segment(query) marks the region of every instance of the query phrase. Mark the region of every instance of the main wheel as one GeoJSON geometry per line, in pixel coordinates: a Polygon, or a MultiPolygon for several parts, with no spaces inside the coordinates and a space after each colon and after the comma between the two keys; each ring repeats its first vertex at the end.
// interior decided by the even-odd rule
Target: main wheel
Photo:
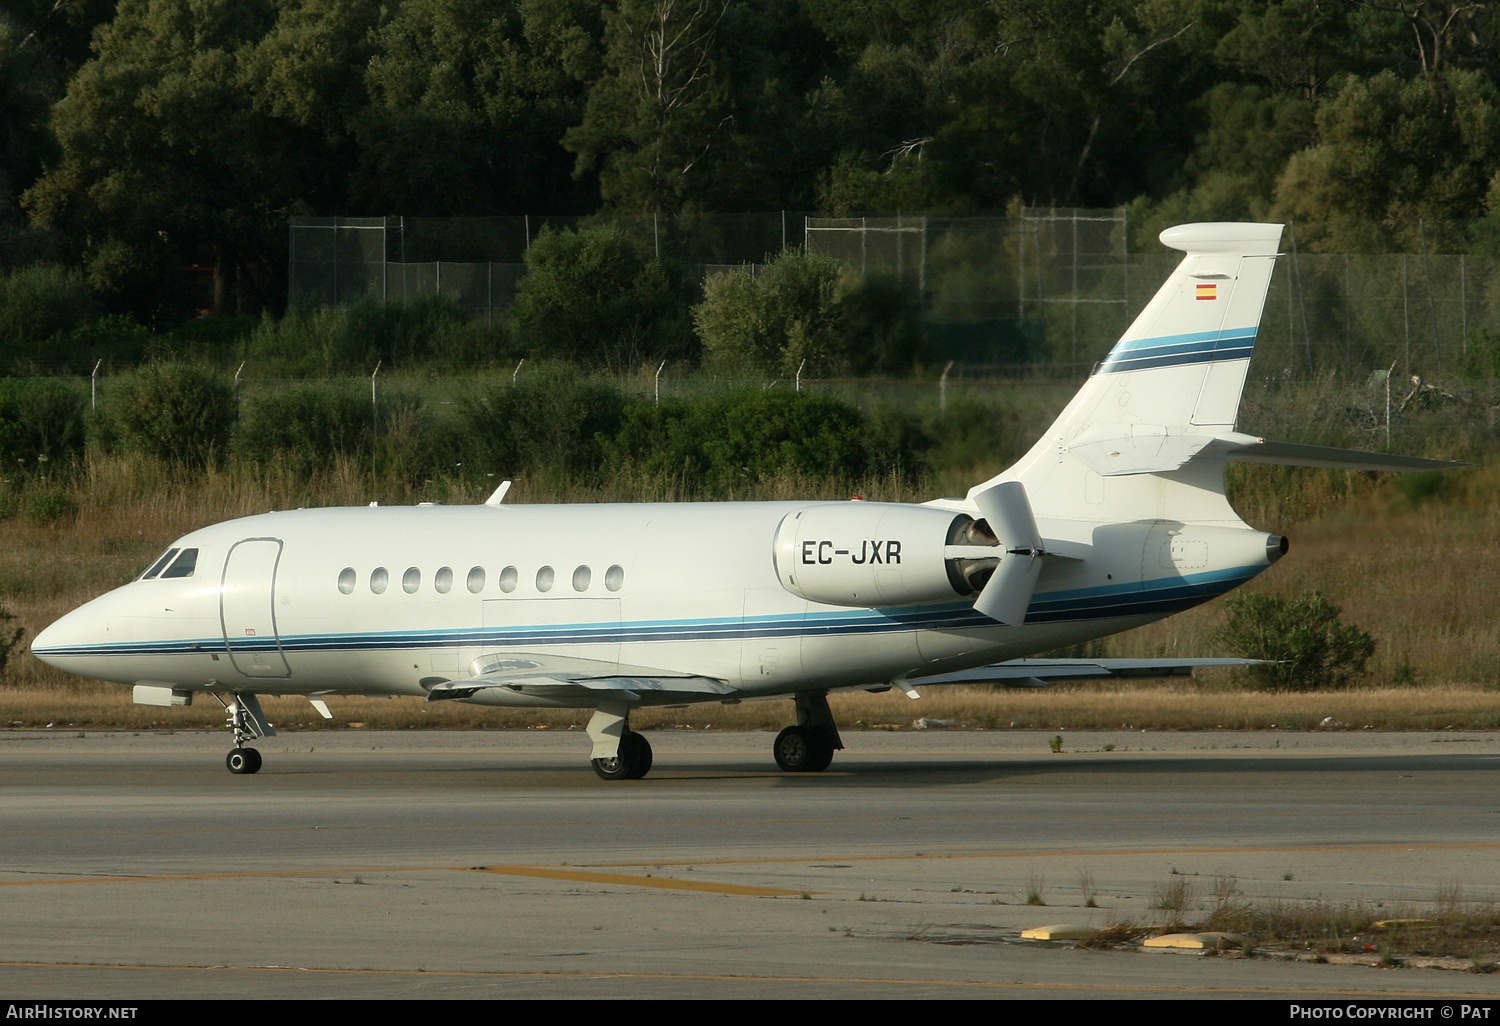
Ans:
{"type": "Polygon", "coordinates": [[[641,779],[649,772],[654,757],[648,741],[639,733],[632,731],[626,733],[620,741],[618,755],[612,758],[593,759],[591,763],[596,775],[605,780],[641,779]]]}
{"type": "Polygon", "coordinates": [[[229,752],[226,758],[226,766],[232,774],[253,774],[259,771],[262,765],[262,757],[258,750],[252,748],[236,747],[229,752]]]}
{"type": "Polygon", "coordinates": [[[773,753],[779,767],[786,772],[818,772],[827,768],[831,763],[834,751],[832,742],[824,732],[801,726],[791,726],[783,730],[777,737],[773,746],[773,753]]]}

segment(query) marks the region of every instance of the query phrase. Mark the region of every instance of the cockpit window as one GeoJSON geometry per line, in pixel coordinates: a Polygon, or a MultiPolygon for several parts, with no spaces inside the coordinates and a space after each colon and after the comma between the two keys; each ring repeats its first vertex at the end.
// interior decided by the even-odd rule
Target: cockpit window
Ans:
{"type": "Polygon", "coordinates": [[[141,575],[141,580],[147,580],[155,578],[170,561],[181,551],[177,548],[170,548],[141,575]]]}
{"type": "Polygon", "coordinates": [[[194,573],[199,549],[195,548],[183,549],[180,554],[161,575],[161,579],[191,577],[194,573]]]}

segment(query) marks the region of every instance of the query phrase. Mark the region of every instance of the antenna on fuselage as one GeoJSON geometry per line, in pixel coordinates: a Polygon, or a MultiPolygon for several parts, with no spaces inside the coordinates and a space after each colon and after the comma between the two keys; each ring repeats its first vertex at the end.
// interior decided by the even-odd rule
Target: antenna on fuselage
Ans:
{"type": "Polygon", "coordinates": [[[512,480],[505,480],[500,484],[484,503],[486,505],[496,506],[501,505],[512,484],[512,480]]]}

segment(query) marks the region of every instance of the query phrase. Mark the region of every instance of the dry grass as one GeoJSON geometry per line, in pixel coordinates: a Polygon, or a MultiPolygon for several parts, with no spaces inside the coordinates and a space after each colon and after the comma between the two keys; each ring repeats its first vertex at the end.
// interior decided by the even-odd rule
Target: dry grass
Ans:
{"type": "MultiPolygon", "coordinates": [[[[971,686],[932,687],[918,703],[897,692],[873,695],[860,692],[830,696],[830,704],[841,729],[911,729],[916,717],[947,720],[969,729],[1082,730],[1363,730],[1500,729],[1500,703],[1494,690],[1452,686],[1361,690],[1329,694],[1275,694],[1207,689],[1175,682],[1159,684],[1067,684],[1044,690],[995,690],[971,686]]],[[[353,723],[372,729],[564,729],[583,726],[590,714],[585,710],[510,710],[449,703],[428,704],[416,698],[334,698],[328,699],[336,720],[324,722],[303,698],[264,699],[272,721],[292,729],[346,729],[353,723]]],[[[205,696],[189,709],[133,706],[128,687],[68,681],[61,684],[0,690],[0,726],[142,729],[217,727],[224,721],[220,706],[205,696]]],[[[631,717],[636,729],[780,730],[794,719],[787,700],[640,710],[631,717]]]]}

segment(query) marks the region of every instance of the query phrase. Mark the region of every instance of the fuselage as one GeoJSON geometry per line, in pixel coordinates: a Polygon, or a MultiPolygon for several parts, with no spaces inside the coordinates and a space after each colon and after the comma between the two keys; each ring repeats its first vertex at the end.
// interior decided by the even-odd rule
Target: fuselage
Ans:
{"type": "MultiPolygon", "coordinates": [[[[434,683],[470,677],[485,659],[508,653],[560,653],[606,665],[715,678],[747,697],[876,685],[1019,657],[1146,623],[1229,590],[1269,565],[1265,535],[1238,524],[1043,522],[1044,534],[1071,539],[1074,556],[1048,560],[1023,625],[1005,626],[975,611],[971,595],[892,604],[835,604],[810,600],[789,590],[787,559],[806,560],[809,572],[837,559],[897,584],[934,568],[914,566],[928,540],[911,535],[783,544],[778,571],[777,540],[788,518],[813,508],[835,517],[845,508],[868,522],[882,511],[928,510],[940,520],[952,512],[923,507],[795,502],[312,508],[260,515],[208,527],[182,537],[156,571],[78,608],[37,636],[32,652],[68,672],[124,683],[276,694],[425,694],[434,683]]],[[[497,704],[573,704],[571,700],[490,691],[475,700],[497,704]]]]}

